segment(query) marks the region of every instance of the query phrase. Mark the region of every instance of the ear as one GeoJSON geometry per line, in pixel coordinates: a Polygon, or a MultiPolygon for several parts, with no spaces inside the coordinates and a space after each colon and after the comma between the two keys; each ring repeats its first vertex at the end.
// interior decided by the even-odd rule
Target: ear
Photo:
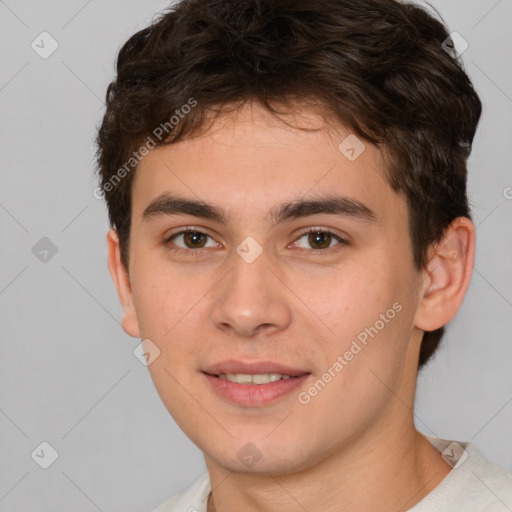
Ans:
{"type": "Polygon", "coordinates": [[[127,270],[121,260],[121,253],[118,235],[115,229],[110,229],[107,235],[108,255],[108,267],[113,280],[116,287],[118,296],[123,309],[123,317],[121,323],[123,330],[129,335],[133,337],[140,338],[140,331],[133,301],[131,285],[127,270]]]}
{"type": "Polygon", "coordinates": [[[469,285],[473,269],[475,250],[475,227],[471,220],[465,217],[457,217],[446,230],[442,240],[431,248],[428,262],[422,274],[423,281],[420,291],[419,301],[415,317],[415,326],[424,331],[433,331],[449,323],[456,314],[462,302],[469,285]]]}

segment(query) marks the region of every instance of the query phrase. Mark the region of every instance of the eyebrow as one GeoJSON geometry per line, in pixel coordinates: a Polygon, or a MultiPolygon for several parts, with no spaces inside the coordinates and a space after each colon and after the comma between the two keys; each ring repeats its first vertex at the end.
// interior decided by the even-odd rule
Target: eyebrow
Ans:
{"type": "MultiPolygon", "coordinates": [[[[284,221],[311,216],[317,214],[332,214],[364,221],[376,223],[377,215],[365,204],[355,199],[344,196],[324,196],[319,198],[305,200],[301,198],[294,201],[277,205],[270,211],[269,216],[274,225],[284,221]]],[[[225,209],[218,206],[212,205],[200,200],[195,200],[163,193],[155,199],[147,206],[142,214],[141,221],[146,222],[158,217],[184,214],[215,221],[227,226],[231,222],[232,218],[225,209]]]]}

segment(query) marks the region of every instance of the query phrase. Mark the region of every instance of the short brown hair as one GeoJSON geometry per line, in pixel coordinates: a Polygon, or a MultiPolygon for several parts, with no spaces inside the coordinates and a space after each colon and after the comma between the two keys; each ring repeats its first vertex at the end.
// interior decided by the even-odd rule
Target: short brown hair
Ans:
{"type": "MultiPolygon", "coordinates": [[[[388,156],[387,180],[392,189],[405,195],[408,204],[414,263],[419,270],[425,266],[428,246],[440,241],[446,228],[457,216],[471,217],[466,193],[467,161],[481,113],[481,102],[459,60],[441,46],[450,37],[445,25],[422,7],[392,0],[182,0],[156,17],[152,23],[129,38],[119,51],[116,65],[117,75],[106,92],[106,110],[97,138],[97,167],[101,189],[107,203],[111,226],[119,233],[123,265],[128,269],[131,214],[131,186],[138,161],[133,156],[153,135],[157,127],[166,126],[166,134],[156,145],[170,144],[207,129],[207,115],[254,100],[278,117],[277,104],[290,108],[305,103],[320,105],[323,115],[346,126],[361,138],[385,150],[388,156]],[[196,103],[170,128],[169,119],[192,100],[196,103]]],[[[423,366],[438,347],[444,327],[424,334],[419,363],[423,366]]]]}

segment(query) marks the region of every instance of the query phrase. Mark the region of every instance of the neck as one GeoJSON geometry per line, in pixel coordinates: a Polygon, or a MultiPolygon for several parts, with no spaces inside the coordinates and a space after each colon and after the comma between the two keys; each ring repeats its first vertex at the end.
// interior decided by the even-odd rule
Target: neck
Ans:
{"type": "Polygon", "coordinates": [[[249,512],[296,512],[299,506],[305,510],[317,510],[321,508],[323,512],[366,512],[370,511],[391,512],[409,509],[434,489],[449,472],[450,468],[444,461],[438,451],[410,424],[398,431],[394,419],[392,432],[383,429],[382,425],[376,426],[377,436],[368,431],[355,442],[331,455],[314,466],[299,472],[275,476],[270,474],[243,474],[230,472],[218,465],[211,459],[205,457],[213,491],[209,496],[207,512],[233,512],[241,510],[249,512]]]}

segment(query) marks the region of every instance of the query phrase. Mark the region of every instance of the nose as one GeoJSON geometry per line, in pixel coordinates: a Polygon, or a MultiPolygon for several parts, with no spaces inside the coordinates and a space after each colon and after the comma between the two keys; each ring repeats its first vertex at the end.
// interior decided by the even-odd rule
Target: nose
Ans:
{"type": "Polygon", "coordinates": [[[211,317],[215,327],[228,333],[233,333],[241,337],[250,338],[262,332],[272,334],[285,329],[289,326],[292,317],[289,305],[286,299],[286,289],[281,280],[276,277],[277,271],[269,267],[270,263],[264,252],[256,260],[249,263],[236,253],[233,254],[231,271],[222,279],[214,290],[215,295],[213,307],[211,311],[211,317]]]}

